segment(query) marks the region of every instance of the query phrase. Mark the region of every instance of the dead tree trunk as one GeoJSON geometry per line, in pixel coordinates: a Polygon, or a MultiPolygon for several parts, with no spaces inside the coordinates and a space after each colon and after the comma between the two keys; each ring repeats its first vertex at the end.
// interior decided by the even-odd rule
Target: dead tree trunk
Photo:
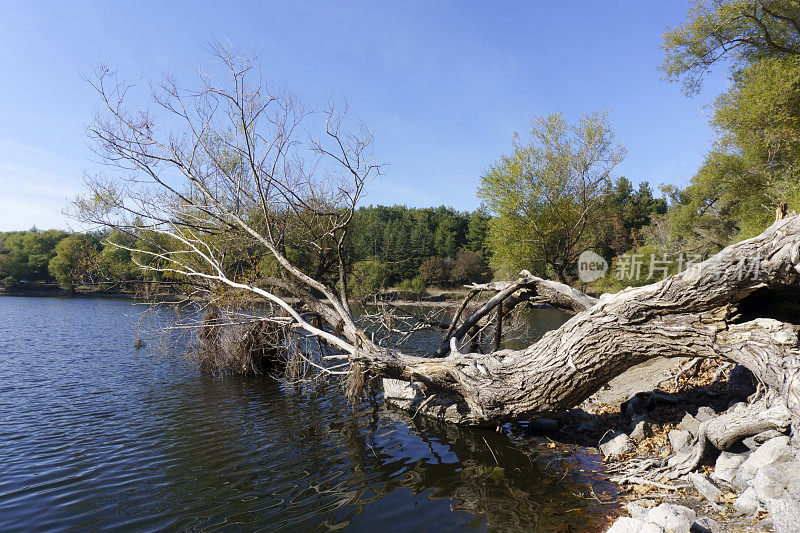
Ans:
{"type": "Polygon", "coordinates": [[[674,276],[648,286],[632,288],[595,300],[562,284],[527,276],[507,286],[459,327],[448,341],[449,355],[434,359],[409,356],[393,350],[364,345],[352,356],[368,374],[384,379],[387,400],[423,414],[454,422],[478,425],[494,425],[513,420],[530,419],[556,413],[577,405],[609,381],[631,367],[654,357],[687,357],[724,358],[746,366],[761,381],[776,392],[796,417],[800,412],[800,347],[798,340],[800,289],[800,217],[794,216],[777,222],[759,236],[730,246],[704,262],[674,276]],[[505,299],[513,296],[527,290],[531,298],[548,300],[558,307],[579,311],[574,317],[524,350],[501,350],[489,354],[459,353],[456,349],[458,337],[505,299]]]}

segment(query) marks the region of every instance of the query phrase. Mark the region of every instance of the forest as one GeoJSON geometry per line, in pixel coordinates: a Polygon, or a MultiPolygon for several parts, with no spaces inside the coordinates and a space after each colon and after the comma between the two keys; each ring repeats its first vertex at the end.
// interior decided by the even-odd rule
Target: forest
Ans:
{"type": "MultiPolygon", "coordinates": [[[[410,208],[403,206],[364,206],[354,211],[354,227],[348,249],[349,266],[358,283],[353,288],[356,296],[375,293],[395,287],[421,295],[427,287],[452,288],[465,283],[489,281],[494,278],[493,249],[489,238],[491,217],[483,210],[462,212],[443,206],[432,208],[410,208]]],[[[139,285],[170,281],[137,266],[131,252],[108,244],[121,236],[108,231],[74,232],[32,229],[25,231],[0,232],[0,282],[5,289],[23,289],[30,284],[57,284],[65,290],[98,288],[131,292],[139,285]]],[[[654,216],[663,215],[667,209],[666,200],[655,197],[649,183],[641,182],[637,188],[625,177],[615,179],[603,196],[603,216],[592,229],[593,239],[585,243],[609,261],[645,243],[645,230],[654,216]]],[[[258,265],[266,255],[257,252],[253,262],[258,265]]]]}

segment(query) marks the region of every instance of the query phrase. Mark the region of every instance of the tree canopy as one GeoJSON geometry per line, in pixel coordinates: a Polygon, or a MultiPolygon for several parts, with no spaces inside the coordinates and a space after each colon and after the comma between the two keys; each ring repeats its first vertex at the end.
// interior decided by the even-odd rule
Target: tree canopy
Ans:
{"type": "Polygon", "coordinates": [[[763,58],[800,54],[800,3],[794,0],[693,0],[686,21],[665,33],[662,48],[667,52],[661,68],[668,80],[675,81],[682,80],[687,95],[699,91],[704,76],[718,62],[727,61],[734,73],[763,58]]]}
{"type": "Polygon", "coordinates": [[[584,115],[578,123],[569,123],[560,113],[533,119],[528,137],[514,136],[512,154],[503,156],[488,168],[481,178],[478,195],[492,216],[488,239],[493,252],[492,265],[504,275],[513,275],[524,269],[541,274],[557,276],[562,282],[567,280],[567,272],[582,251],[579,246],[584,240],[588,228],[597,221],[600,214],[599,207],[610,185],[613,168],[624,159],[625,150],[615,139],[607,114],[601,112],[584,115]]]}
{"type": "Polygon", "coordinates": [[[666,227],[670,246],[711,253],[734,241],[756,235],[773,219],[775,206],[782,200],[795,209],[800,205],[800,181],[797,176],[800,157],[800,3],[792,1],[717,0],[696,2],[690,10],[686,22],[664,34],[666,57],[663,67],[669,80],[683,80],[688,93],[692,93],[699,88],[703,76],[716,62],[725,61],[730,65],[730,88],[716,98],[712,108],[711,122],[717,133],[717,141],[686,189],[666,188],[673,205],[668,216],[666,227]]]}

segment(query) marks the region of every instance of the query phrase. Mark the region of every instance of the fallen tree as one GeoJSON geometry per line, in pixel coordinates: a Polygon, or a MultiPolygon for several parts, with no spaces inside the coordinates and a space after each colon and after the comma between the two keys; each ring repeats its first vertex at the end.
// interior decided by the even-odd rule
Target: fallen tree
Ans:
{"type": "MultiPolygon", "coordinates": [[[[544,416],[574,407],[624,370],[655,357],[696,357],[728,359],[746,367],[779,397],[795,415],[800,413],[798,324],[800,315],[794,306],[800,299],[800,218],[792,217],[777,222],[758,237],[729,246],[711,258],[679,274],[648,286],[628,289],[604,297],[526,349],[517,351],[504,350],[488,354],[462,354],[454,350],[442,359],[411,358],[388,350],[359,354],[358,360],[372,373],[409,383],[401,394],[397,383],[389,383],[390,394],[410,408],[455,422],[486,425],[544,416]]],[[[535,278],[523,278],[507,288],[534,290],[538,299],[545,298],[556,284],[535,278]]],[[[556,291],[553,299],[562,302],[576,291],[556,291]]],[[[573,295],[578,310],[583,294],[573,295]]]]}
{"type": "Polygon", "coordinates": [[[270,322],[298,374],[308,372],[345,379],[349,393],[357,396],[368,383],[383,379],[386,398],[420,415],[463,424],[490,426],[552,414],[575,406],[626,369],[654,357],[723,358],[748,367],[768,390],[769,407],[785,411],[752,423],[708,426],[694,456],[674,462],[674,468],[694,468],[707,438],[720,447],[750,431],[800,418],[800,353],[798,343],[800,279],[800,217],[781,219],[759,236],[730,246],[706,261],[658,283],[594,299],[566,285],[523,273],[517,281],[477,285],[449,322],[421,321],[428,327],[448,326],[440,347],[429,357],[412,356],[381,340],[380,331],[397,333],[396,323],[366,331],[349,305],[347,240],[354,211],[367,181],[381,170],[370,158],[371,135],[360,123],[351,133],[333,105],[321,117],[299,108],[296,98],[262,81],[255,62],[217,48],[218,63],[227,71],[227,85],[219,85],[216,77],[200,72],[200,89],[185,92],[168,76],[152,98],[167,118],[160,123],[150,112],[124,107],[132,86],[117,82],[109,69],[99,68],[93,81],[104,105],[90,131],[106,164],[124,172],[87,181],[92,193],[78,201],[76,215],[82,221],[103,225],[131,238],[110,243],[129,252],[142,269],[183,284],[188,295],[207,309],[230,309],[229,314],[204,324],[200,308],[198,327],[225,327],[242,323],[242,307],[248,310],[246,319],[270,322]],[[494,316],[497,349],[504,316],[522,302],[545,302],[576,315],[523,350],[494,350],[489,353],[463,353],[473,331],[494,316]],[[497,293],[464,317],[469,299],[479,290],[497,293]],[[306,122],[322,127],[322,134],[298,140],[297,133],[306,122]]]}

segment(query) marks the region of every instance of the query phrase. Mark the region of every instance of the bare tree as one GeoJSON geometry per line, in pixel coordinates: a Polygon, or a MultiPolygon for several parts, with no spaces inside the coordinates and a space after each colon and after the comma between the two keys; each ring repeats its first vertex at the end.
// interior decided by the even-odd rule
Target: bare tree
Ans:
{"type": "MultiPolygon", "coordinates": [[[[332,106],[321,112],[304,109],[298,98],[263,81],[257,60],[244,58],[218,45],[214,50],[224,77],[200,70],[198,90],[183,90],[170,75],[153,88],[152,101],[157,111],[126,107],[135,86],[120,84],[109,69],[100,66],[92,79],[104,105],[90,129],[99,153],[115,177],[89,179],[90,194],[76,202],[78,217],[128,233],[135,244],[113,243],[130,250],[141,267],[181,284],[185,293],[204,302],[209,336],[215,325],[249,321],[268,322],[283,333],[272,337],[296,355],[291,365],[346,379],[350,393],[358,394],[367,380],[384,378],[385,397],[413,411],[453,422],[489,426],[551,414],[575,406],[624,370],[655,356],[721,358],[747,366],[770,390],[768,407],[781,413],[757,425],[737,424],[708,430],[709,441],[720,445],[757,430],[786,415],[795,420],[800,411],[800,349],[797,313],[778,317],[775,302],[796,303],[800,278],[800,217],[780,219],[760,236],[728,247],[702,264],[658,283],[595,299],[565,285],[523,273],[517,281],[476,285],[452,318],[415,321],[385,311],[384,327],[359,325],[349,304],[346,241],[354,210],[368,181],[381,170],[371,159],[371,134],[360,122],[350,122],[332,106]],[[487,354],[462,352],[476,331],[528,301],[546,302],[576,315],[524,350],[497,350],[487,354]],[[399,339],[421,324],[446,330],[440,348],[428,357],[411,355],[373,335],[387,334],[399,339]],[[478,291],[493,291],[495,296],[471,309],[467,304],[478,291]]],[[[697,462],[688,459],[677,467],[693,468],[697,462]]]]}

